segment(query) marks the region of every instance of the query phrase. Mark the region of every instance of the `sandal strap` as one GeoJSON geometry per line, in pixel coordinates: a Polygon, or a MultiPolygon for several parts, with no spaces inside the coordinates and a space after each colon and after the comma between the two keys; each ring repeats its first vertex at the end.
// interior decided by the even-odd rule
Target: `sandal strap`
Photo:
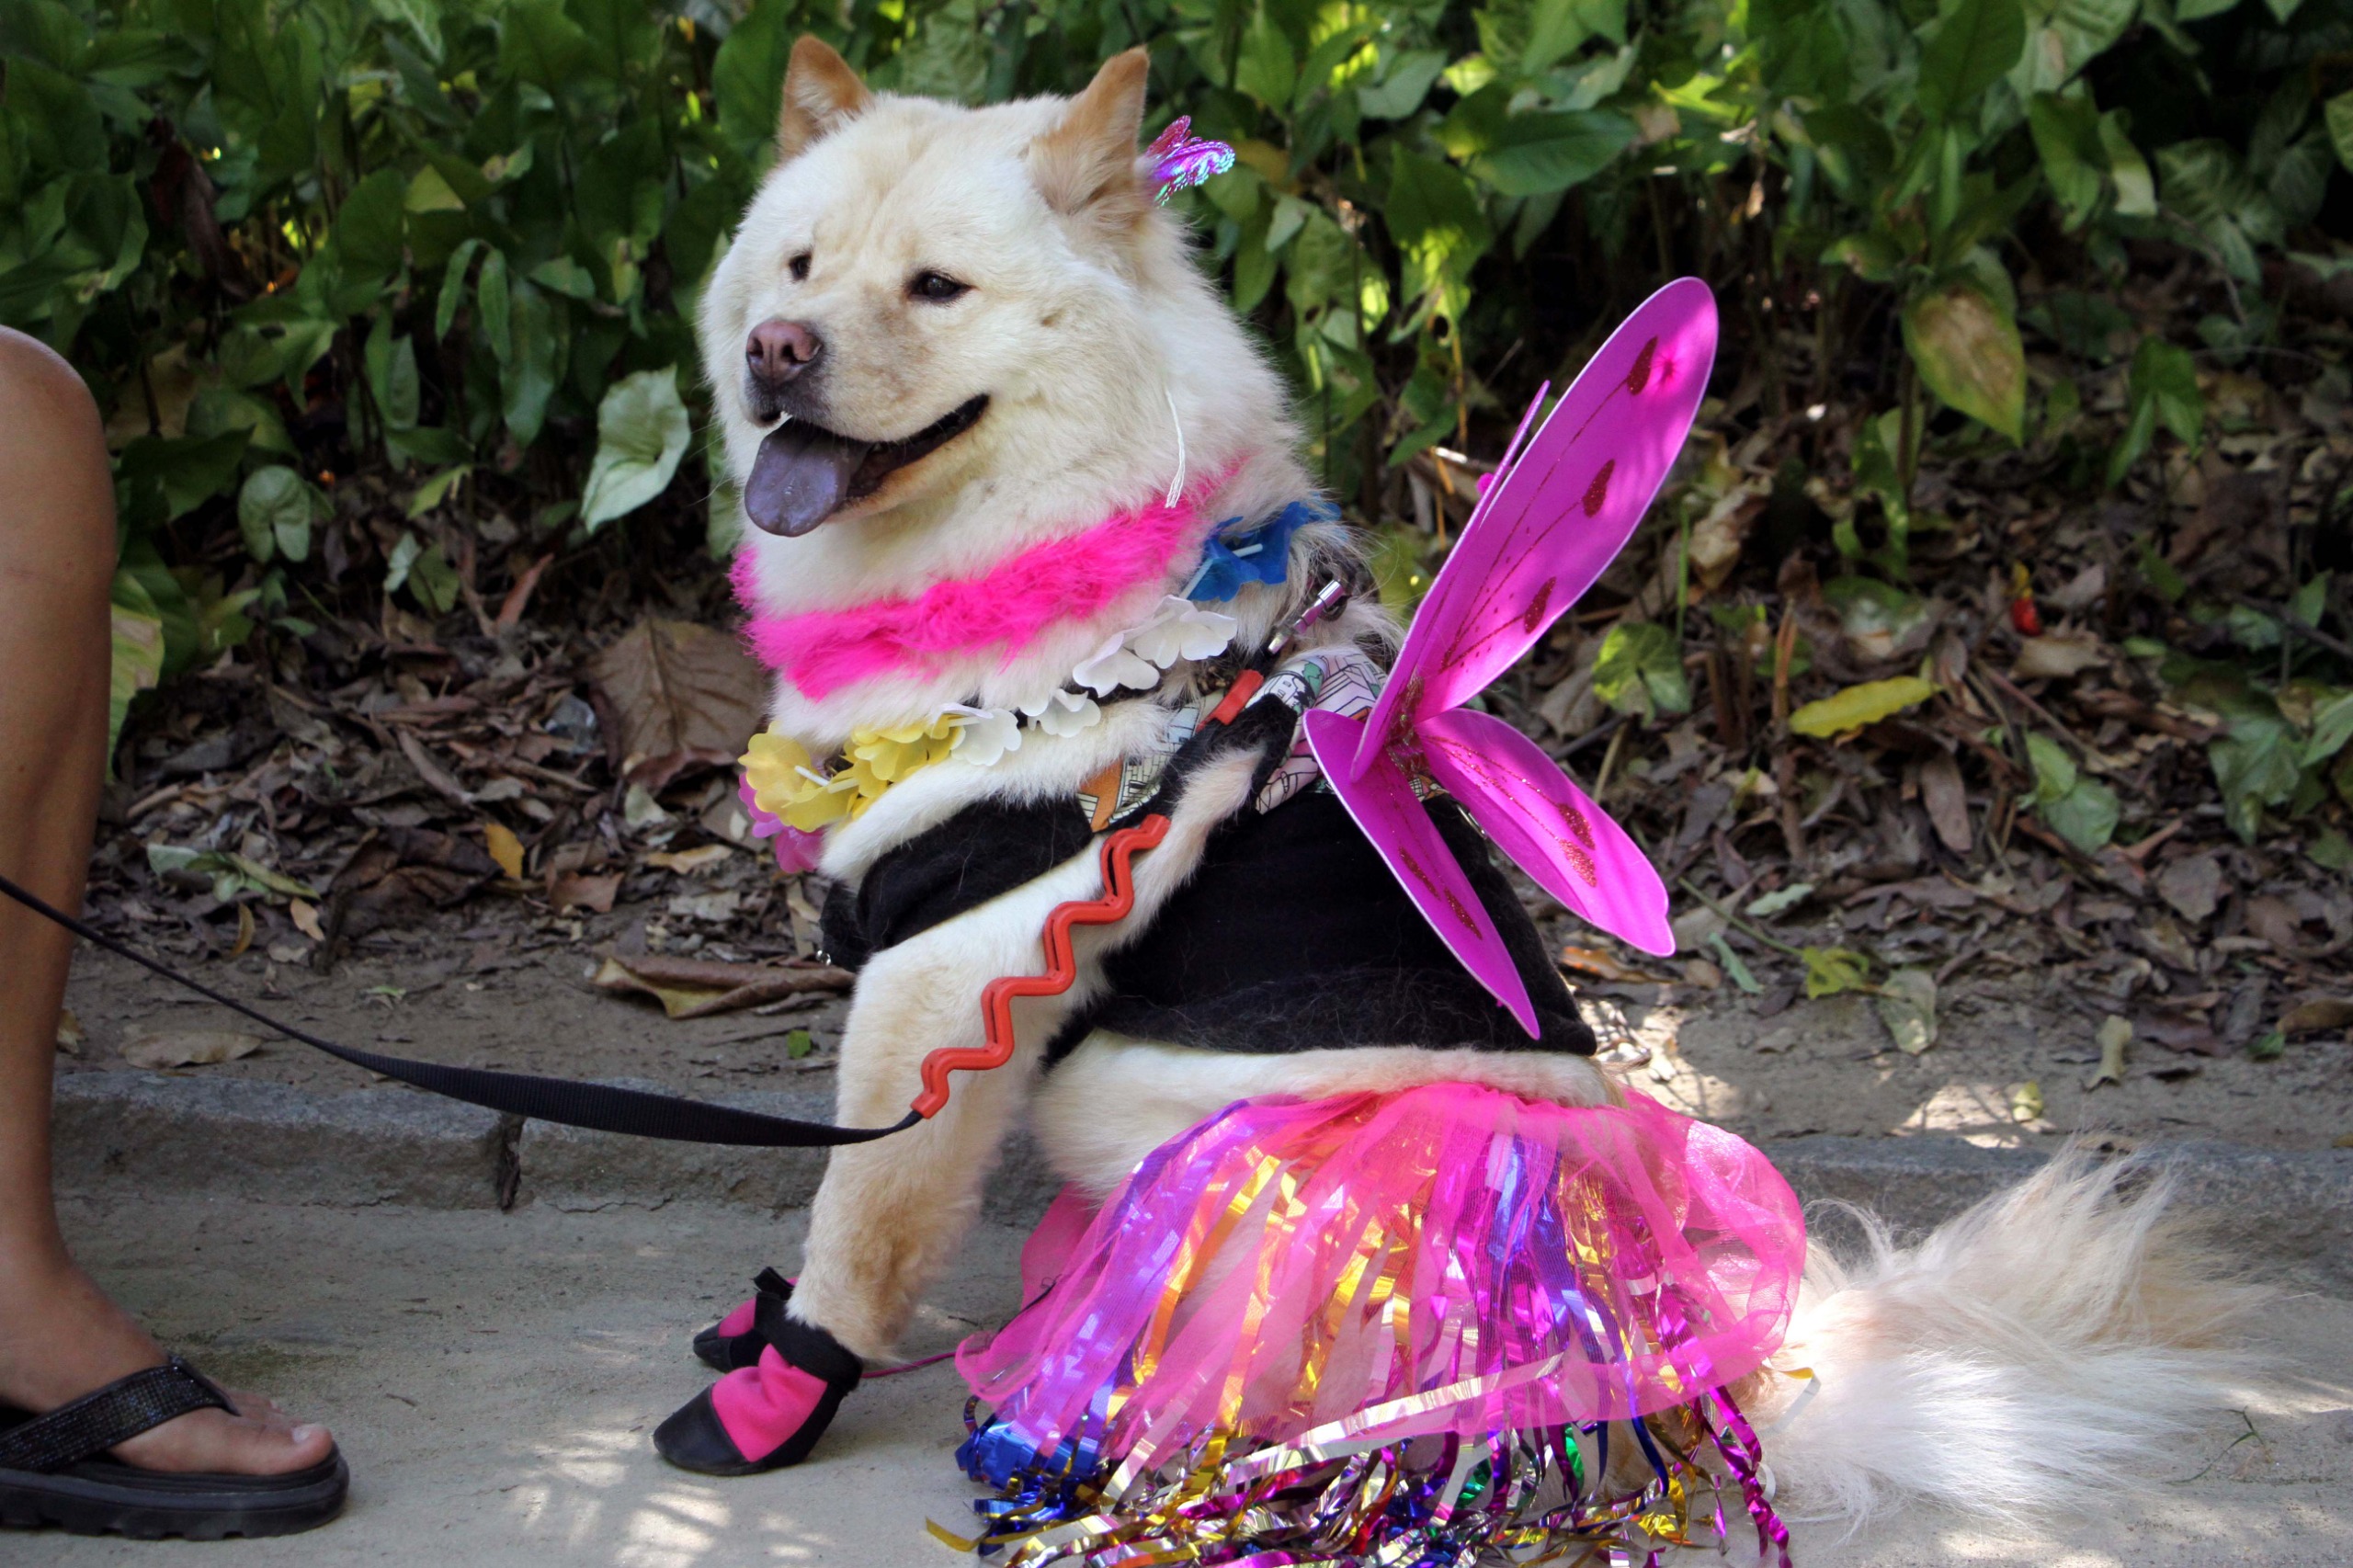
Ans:
{"type": "Polygon", "coordinates": [[[214,1384],[175,1354],[164,1365],[138,1371],[51,1411],[0,1433],[0,1469],[53,1474],[181,1415],[207,1408],[233,1410],[229,1398],[214,1384]]]}

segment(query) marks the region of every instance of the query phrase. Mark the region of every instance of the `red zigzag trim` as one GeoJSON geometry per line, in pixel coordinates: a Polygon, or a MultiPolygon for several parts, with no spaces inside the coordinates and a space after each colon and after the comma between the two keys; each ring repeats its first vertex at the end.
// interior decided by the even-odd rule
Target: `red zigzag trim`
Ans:
{"type": "Polygon", "coordinates": [[[1011,1006],[1017,997],[1058,995],[1074,984],[1077,971],[1069,931],[1074,925],[1105,926],[1125,918],[1133,909],[1134,894],[1131,862],[1135,852],[1158,846],[1171,826],[1168,817],[1154,812],[1131,826],[1112,831],[1101,845],[1100,862],[1105,892],[1098,899],[1062,903],[1051,912],[1041,934],[1049,966],[1040,975],[999,977],[987,983],[983,995],[985,1046],[977,1049],[951,1048],[932,1051],[922,1065],[923,1092],[913,1102],[913,1109],[927,1119],[945,1108],[949,1096],[949,1074],[958,1070],[987,1070],[1008,1062],[1017,1043],[1011,1006]]]}

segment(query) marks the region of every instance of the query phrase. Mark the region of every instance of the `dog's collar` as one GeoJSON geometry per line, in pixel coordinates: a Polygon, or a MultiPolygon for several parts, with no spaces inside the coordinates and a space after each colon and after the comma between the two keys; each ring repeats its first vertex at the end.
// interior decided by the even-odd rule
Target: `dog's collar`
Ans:
{"type": "MultiPolygon", "coordinates": [[[[823,831],[836,822],[859,817],[892,787],[924,768],[949,759],[987,767],[1020,746],[1025,731],[1036,729],[1055,736],[1074,735],[1100,723],[1105,704],[1136,699],[1157,689],[1176,663],[1212,660],[1229,649],[1239,622],[1209,606],[1232,600],[1247,584],[1279,585],[1286,581],[1291,538],[1302,526],[1337,518],[1337,509],[1322,501],[1298,501],[1245,530],[1239,517],[1225,519],[1210,534],[1202,562],[1181,596],[1166,595],[1145,621],[1108,638],[1074,667],[1067,682],[1033,701],[1005,710],[954,704],[924,720],[895,727],[857,731],[831,766],[823,766],[802,743],[776,727],[753,737],[743,758],[738,795],[759,837],[773,839],[779,866],[805,869],[816,863],[823,831]]],[[[1154,768],[1145,760],[1117,765],[1081,789],[1082,806],[1097,815],[1097,801],[1123,799],[1154,768]]],[[[1179,710],[1173,722],[1182,725],[1196,705],[1179,710]]]]}

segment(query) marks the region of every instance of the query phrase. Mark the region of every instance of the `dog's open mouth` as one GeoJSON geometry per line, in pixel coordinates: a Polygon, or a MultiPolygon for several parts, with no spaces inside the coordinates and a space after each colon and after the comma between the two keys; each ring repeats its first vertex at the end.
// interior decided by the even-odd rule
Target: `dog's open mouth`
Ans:
{"type": "Polygon", "coordinates": [[[939,420],[907,437],[889,442],[870,442],[838,435],[807,420],[788,418],[763,439],[745,488],[744,504],[750,520],[766,531],[791,538],[809,533],[846,505],[874,494],[891,474],[923,459],[977,424],[990,401],[984,394],[972,398],[939,420]]]}

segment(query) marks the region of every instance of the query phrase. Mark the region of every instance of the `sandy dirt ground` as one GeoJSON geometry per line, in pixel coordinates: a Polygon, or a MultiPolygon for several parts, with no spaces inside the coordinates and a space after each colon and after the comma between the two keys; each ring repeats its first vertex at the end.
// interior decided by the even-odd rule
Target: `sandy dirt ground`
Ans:
{"type": "MultiPolygon", "coordinates": [[[[950,1462],[961,1433],[962,1385],[947,1364],[870,1382],[848,1403],[813,1463],[769,1476],[721,1482],[668,1470],[649,1449],[651,1427],[708,1380],[687,1348],[689,1334],[738,1298],[748,1261],[766,1257],[790,1272],[797,1256],[798,1216],[767,1223],[690,1206],[569,1215],[540,1205],[512,1213],[292,1208],[119,1197],[69,1205],[68,1222],[101,1280],[202,1367],[333,1424],[357,1476],[349,1512],[323,1532],[285,1540],[206,1548],[12,1534],[0,1538],[0,1561],[40,1568],[159,1567],[233,1556],[240,1565],[693,1568],[802,1563],[826,1568],[949,1568],[962,1558],[926,1534],[925,1520],[963,1528],[973,1494],[950,1462]]],[[[1925,1510],[1900,1515],[1848,1540],[1824,1523],[1793,1526],[1800,1568],[1910,1568],[1959,1563],[2044,1568],[2319,1568],[2353,1560],[2353,1304],[2303,1296],[2282,1302],[2256,1326],[2279,1365],[2184,1442],[2146,1492],[2079,1517],[2007,1531],[1925,1510]]],[[[1014,1233],[983,1227],[907,1338],[909,1354],[944,1349],[1017,1305],[1014,1233]]]]}
{"type": "MultiPolygon", "coordinates": [[[[2275,1150],[2322,1149],[2353,1134],[2353,1045],[2341,1035],[2292,1039],[2276,1060],[2175,1052],[2142,1040],[2131,1048],[2122,1082],[2086,1089],[2100,1057],[2095,1035],[2103,1018],[2129,1006],[2078,975],[2018,962],[1997,949],[1959,970],[1941,988],[1938,1043],[1917,1056],[1895,1049],[1870,998],[1856,994],[1808,1001],[1782,987],[1751,997],[1729,984],[1587,983],[1584,994],[1610,1059],[1639,1087],[1761,1142],[1810,1132],[1894,1136],[1935,1131],[2011,1147],[2081,1130],[2131,1141],[2224,1140],[2275,1150]],[[2042,1110],[2019,1104],[2030,1084],[2042,1110]]],[[[659,905],[574,920],[527,922],[500,902],[480,900],[424,927],[386,937],[324,974],[254,953],[199,964],[206,979],[314,1031],[366,1049],[563,1076],[650,1080],[696,1091],[828,1087],[846,1003],[826,995],[779,1010],[669,1022],[651,1002],[613,997],[587,985],[598,952],[662,936],[659,905]],[[791,1060],[794,1030],[807,1030],[812,1053],[791,1060]]],[[[111,956],[84,949],[68,998],[86,1038],[64,1070],[131,1070],[120,1050],[141,1031],[244,1028],[238,1020],[111,956]]],[[[245,1059],[183,1071],[262,1079],[325,1091],[366,1086],[368,1075],[294,1043],[274,1039],[245,1059]]]]}

